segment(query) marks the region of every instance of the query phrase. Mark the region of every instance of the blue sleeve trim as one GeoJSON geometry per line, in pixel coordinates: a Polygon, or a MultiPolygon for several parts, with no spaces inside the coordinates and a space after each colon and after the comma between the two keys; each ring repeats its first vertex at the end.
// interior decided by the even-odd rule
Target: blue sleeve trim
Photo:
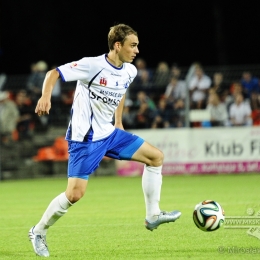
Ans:
{"type": "Polygon", "coordinates": [[[58,71],[63,82],[67,82],[66,81],[62,73],[59,69],[60,68],[56,68],[57,72],[58,71]]]}

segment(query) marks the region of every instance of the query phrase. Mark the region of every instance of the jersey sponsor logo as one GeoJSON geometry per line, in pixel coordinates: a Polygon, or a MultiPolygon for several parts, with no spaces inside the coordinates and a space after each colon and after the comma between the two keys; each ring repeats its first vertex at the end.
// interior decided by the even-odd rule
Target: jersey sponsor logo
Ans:
{"type": "Polygon", "coordinates": [[[120,76],[122,75],[117,74],[111,73],[111,75],[116,76],[122,77],[120,76]]]}
{"type": "Polygon", "coordinates": [[[106,86],[107,84],[107,79],[103,77],[101,77],[100,80],[100,85],[102,86],[106,86]]]}
{"type": "Polygon", "coordinates": [[[103,95],[108,96],[112,96],[116,98],[116,97],[120,98],[124,95],[123,94],[116,92],[111,91],[107,91],[102,89],[101,91],[100,89],[100,93],[103,95]]]}
{"type": "Polygon", "coordinates": [[[100,101],[106,104],[110,104],[117,107],[119,105],[120,101],[121,100],[110,98],[105,96],[101,97],[103,96],[100,96],[92,91],[90,93],[90,98],[93,99],[97,99],[95,100],[100,101]]]}
{"type": "Polygon", "coordinates": [[[72,68],[77,66],[77,63],[71,63],[70,67],[72,68]]]}
{"type": "Polygon", "coordinates": [[[116,82],[116,86],[118,86],[118,82],[116,82]]]}

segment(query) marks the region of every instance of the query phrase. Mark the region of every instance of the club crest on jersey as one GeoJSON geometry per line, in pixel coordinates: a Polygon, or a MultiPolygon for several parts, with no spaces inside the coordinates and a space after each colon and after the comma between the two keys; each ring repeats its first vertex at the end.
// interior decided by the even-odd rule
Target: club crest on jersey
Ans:
{"type": "Polygon", "coordinates": [[[106,86],[107,84],[107,79],[102,77],[100,79],[100,85],[102,86],[106,86]]]}
{"type": "Polygon", "coordinates": [[[77,66],[77,63],[71,63],[70,67],[72,68],[77,66]]]}

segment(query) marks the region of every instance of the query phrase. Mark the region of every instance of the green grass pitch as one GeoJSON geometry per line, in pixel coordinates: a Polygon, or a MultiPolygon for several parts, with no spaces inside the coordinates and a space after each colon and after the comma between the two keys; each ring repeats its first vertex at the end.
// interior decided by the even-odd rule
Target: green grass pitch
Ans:
{"type": "MultiPolygon", "coordinates": [[[[223,226],[218,230],[213,232],[204,232],[198,229],[193,222],[192,215],[194,207],[197,203],[205,199],[214,199],[224,208],[226,216],[246,216],[246,209],[250,206],[260,211],[260,174],[215,175],[193,176],[188,175],[176,176],[164,176],[160,204],[161,209],[169,211],[177,209],[182,212],[181,218],[174,223],[164,224],[152,232],[144,228],[145,207],[141,185],[141,177],[99,177],[91,176],[87,190],[83,199],[69,209],[68,213],[49,229],[47,239],[50,252],[50,259],[74,260],[87,259],[93,260],[132,259],[162,260],[167,259],[235,259],[260,258],[260,240],[256,237],[247,235],[247,229],[228,229],[223,226]],[[218,251],[224,248],[224,252],[218,251]]],[[[28,231],[39,219],[51,200],[65,189],[67,182],[66,178],[50,179],[39,179],[8,181],[0,182],[0,260],[22,260],[39,259],[35,254],[27,237],[28,231]]]]}

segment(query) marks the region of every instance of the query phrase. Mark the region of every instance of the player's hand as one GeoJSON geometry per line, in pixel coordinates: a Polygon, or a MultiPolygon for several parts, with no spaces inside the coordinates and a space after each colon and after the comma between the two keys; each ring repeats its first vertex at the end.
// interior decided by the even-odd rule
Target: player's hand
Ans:
{"type": "Polygon", "coordinates": [[[45,111],[41,111],[41,110],[37,112],[38,116],[42,116],[47,114],[47,112],[45,111]]]}
{"type": "Polygon", "coordinates": [[[35,113],[39,114],[38,115],[38,116],[42,116],[50,113],[49,112],[49,111],[51,107],[51,104],[50,99],[43,97],[41,97],[38,101],[37,105],[35,109],[35,113]]]}

